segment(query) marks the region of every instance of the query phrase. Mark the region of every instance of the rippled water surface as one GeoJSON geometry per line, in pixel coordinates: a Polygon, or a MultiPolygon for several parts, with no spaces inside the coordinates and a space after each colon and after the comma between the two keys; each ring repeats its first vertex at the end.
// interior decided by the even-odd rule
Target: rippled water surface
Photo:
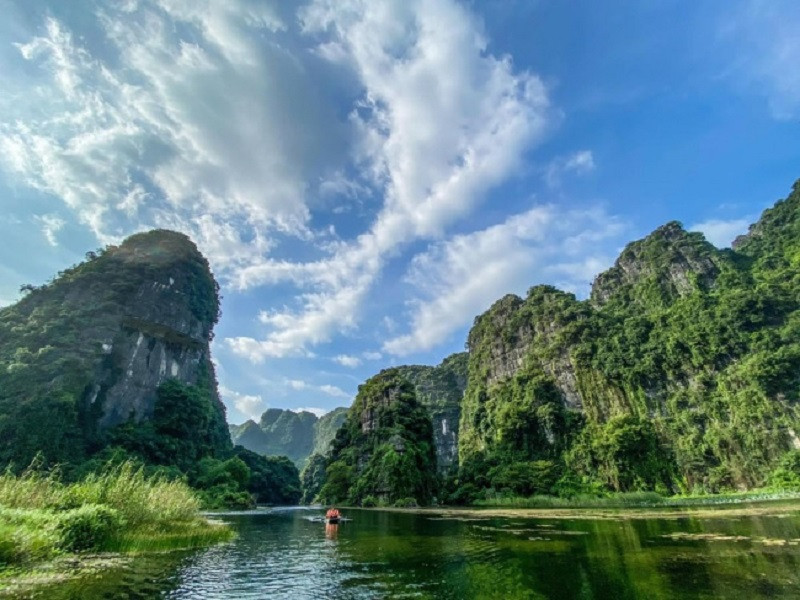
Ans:
{"type": "Polygon", "coordinates": [[[325,525],[308,519],[319,511],[304,509],[276,509],[221,517],[239,532],[235,542],[202,551],[148,556],[90,578],[41,590],[38,597],[55,599],[142,598],[196,599],[213,598],[243,600],[253,598],[616,598],[800,598],[800,516],[795,512],[777,516],[699,519],[544,519],[457,517],[361,510],[347,511],[352,520],[327,531],[325,525]]]}

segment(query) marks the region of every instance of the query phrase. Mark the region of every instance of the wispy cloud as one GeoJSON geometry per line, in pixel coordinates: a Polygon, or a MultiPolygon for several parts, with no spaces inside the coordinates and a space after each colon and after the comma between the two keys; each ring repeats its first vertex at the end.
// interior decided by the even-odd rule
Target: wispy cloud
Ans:
{"type": "Polygon", "coordinates": [[[242,270],[239,283],[243,286],[261,282],[290,281],[306,289],[300,306],[271,313],[267,321],[272,330],[262,339],[238,338],[229,340],[232,350],[253,360],[268,356],[282,356],[331,339],[332,335],[354,329],[360,308],[389,255],[408,242],[440,236],[446,228],[475,209],[488,189],[510,176],[521,161],[523,151],[543,136],[553,114],[544,86],[534,74],[514,71],[510,59],[489,54],[478,21],[463,7],[448,0],[402,3],[318,1],[300,11],[305,33],[319,36],[318,55],[351,71],[365,89],[349,117],[359,136],[353,155],[365,181],[383,194],[384,202],[371,227],[353,242],[334,247],[332,257],[312,263],[265,262],[242,270]]]}
{"type": "Polygon", "coordinates": [[[447,340],[452,333],[472,322],[473,318],[504,293],[521,293],[533,283],[551,283],[572,291],[585,292],[594,275],[613,261],[598,251],[598,243],[612,240],[625,230],[620,220],[600,209],[580,211],[562,211],[551,205],[544,205],[511,217],[502,223],[474,233],[457,236],[445,242],[434,244],[430,249],[414,258],[407,280],[418,292],[411,305],[411,332],[387,340],[384,346],[385,352],[402,356],[430,349],[447,340]]]}
{"type": "Polygon", "coordinates": [[[800,62],[800,11],[795,0],[746,0],[739,8],[726,12],[723,24],[723,40],[737,51],[728,53],[736,61],[728,66],[728,76],[739,86],[743,85],[754,92],[765,96],[773,115],[779,119],[795,119],[800,117],[800,71],[797,67],[800,62]]]}
{"type": "Polygon", "coordinates": [[[332,397],[339,398],[352,398],[352,396],[340,388],[336,386],[329,384],[318,385],[309,383],[302,380],[287,380],[287,386],[291,389],[297,391],[317,391],[332,397]]]}
{"type": "Polygon", "coordinates": [[[439,239],[478,207],[490,189],[515,174],[526,151],[537,144],[559,119],[541,79],[491,51],[480,20],[464,5],[453,0],[410,1],[314,0],[302,6],[275,2],[230,1],[142,0],[124,3],[100,3],[85,14],[106,36],[90,45],[80,31],[81,23],[47,18],[42,32],[17,46],[30,78],[16,82],[15,95],[32,98],[25,104],[0,101],[0,162],[24,184],[60,198],[104,244],[143,228],[164,227],[185,231],[196,240],[224,284],[236,290],[283,283],[296,288],[295,300],[282,307],[266,307],[260,317],[263,334],[231,337],[225,343],[234,353],[257,363],[267,357],[310,356],[314,347],[359,327],[359,312],[389,260],[414,241],[439,239]],[[315,229],[314,211],[333,211],[330,197],[350,202],[369,197],[372,204],[363,229],[342,240],[329,225],[315,229]],[[278,257],[277,248],[293,239],[303,241],[313,259],[303,262],[278,257]],[[333,79],[342,82],[332,91],[319,82],[333,79]]]}
{"type": "Polygon", "coordinates": [[[362,364],[362,360],[356,356],[341,354],[333,358],[334,361],[341,365],[346,367],[353,368],[360,366],[362,364]]]}
{"type": "Polygon", "coordinates": [[[47,214],[43,215],[35,215],[34,218],[39,224],[48,244],[54,247],[58,246],[58,242],[56,235],[66,224],[65,220],[54,214],[47,214]]]}
{"type": "Polygon", "coordinates": [[[550,162],[545,170],[545,180],[550,187],[557,187],[561,182],[564,176],[570,174],[576,174],[580,175],[592,172],[596,167],[593,154],[590,150],[581,150],[570,155],[555,158],[550,162]]]}
{"type": "Polygon", "coordinates": [[[267,405],[260,395],[252,395],[242,394],[232,390],[224,386],[220,386],[219,391],[222,398],[233,405],[239,412],[251,419],[258,419],[263,412],[267,409],[267,405]]]}
{"type": "Polygon", "coordinates": [[[733,241],[738,235],[746,233],[750,224],[755,220],[751,218],[738,218],[740,219],[725,220],[713,219],[691,225],[688,229],[691,231],[699,231],[703,233],[707,240],[719,248],[729,247],[733,241]]]}

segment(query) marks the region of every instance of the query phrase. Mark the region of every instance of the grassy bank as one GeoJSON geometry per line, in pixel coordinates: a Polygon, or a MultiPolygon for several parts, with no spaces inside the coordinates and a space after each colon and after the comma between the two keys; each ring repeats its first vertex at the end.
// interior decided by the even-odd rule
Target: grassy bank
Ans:
{"type": "Polygon", "coordinates": [[[46,561],[75,554],[105,552],[130,553],[204,546],[229,539],[233,533],[227,528],[209,521],[200,514],[200,504],[193,491],[183,481],[170,481],[158,476],[149,476],[131,463],[124,463],[76,483],[62,484],[57,472],[44,473],[33,471],[17,476],[8,472],[0,476],[0,587],[4,577],[31,569],[46,561]]]}
{"type": "Polygon", "coordinates": [[[579,496],[568,498],[550,496],[512,497],[499,497],[474,501],[471,506],[493,508],[641,508],[664,507],[698,507],[778,500],[787,500],[800,499],[800,492],[764,489],[745,492],[699,495],[673,496],[669,497],[653,492],[638,492],[613,494],[601,497],[593,496],[579,496]]]}

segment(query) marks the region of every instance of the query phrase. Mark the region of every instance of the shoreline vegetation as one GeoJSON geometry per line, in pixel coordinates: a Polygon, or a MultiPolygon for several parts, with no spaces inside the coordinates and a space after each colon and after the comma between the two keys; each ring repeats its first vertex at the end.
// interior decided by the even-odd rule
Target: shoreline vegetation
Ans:
{"type": "Polygon", "coordinates": [[[234,533],[226,526],[201,515],[201,503],[194,491],[182,480],[170,480],[160,475],[148,475],[141,466],[128,462],[106,468],[103,472],[89,475],[76,483],[63,483],[58,469],[46,472],[30,469],[20,475],[7,471],[0,475],[0,592],[27,580],[34,586],[44,573],[51,573],[46,579],[80,573],[81,569],[74,566],[86,561],[113,564],[124,555],[203,547],[232,539],[234,533]]]}
{"type": "Polygon", "coordinates": [[[764,489],[743,492],[703,495],[665,497],[651,492],[622,493],[604,497],[589,497],[563,498],[548,496],[539,496],[528,498],[500,498],[493,500],[482,500],[466,506],[433,506],[427,507],[375,506],[375,510],[422,513],[448,519],[474,519],[504,517],[552,519],[596,519],[713,518],[717,517],[734,518],[749,516],[777,516],[800,511],[800,492],[764,489]]]}

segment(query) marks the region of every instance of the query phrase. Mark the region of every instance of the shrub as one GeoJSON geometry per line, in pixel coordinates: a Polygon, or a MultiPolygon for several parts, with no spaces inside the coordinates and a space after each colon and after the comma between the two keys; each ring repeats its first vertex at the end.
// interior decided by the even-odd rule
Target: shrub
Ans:
{"type": "Polygon", "coordinates": [[[117,510],[104,505],[88,504],[59,515],[56,530],[58,534],[58,547],[63,550],[71,552],[77,552],[104,549],[113,537],[121,531],[124,521],[117,510]]]}
{"type": "Polygon", "coordinates": [[[777,466],[771,474],[768,481],[770,486],[777,489],[795,491],[800,491],[800,451],[794,450],[787,453],[782,457],[777,466]]]}
{"type": "Polygon", "coordinates": [[[416,499],[412,497],[408,497],[399,499],[394,502],[394,507],[405,508],[415,508],[419,506],[416,499]]]}
{"type": "Polygon", "coordinates": [[[361,506],[367,508],[371,508],[375,507],[379,505],[378,499],[374,496],[368,495],[361,501],[361,506]]]}

